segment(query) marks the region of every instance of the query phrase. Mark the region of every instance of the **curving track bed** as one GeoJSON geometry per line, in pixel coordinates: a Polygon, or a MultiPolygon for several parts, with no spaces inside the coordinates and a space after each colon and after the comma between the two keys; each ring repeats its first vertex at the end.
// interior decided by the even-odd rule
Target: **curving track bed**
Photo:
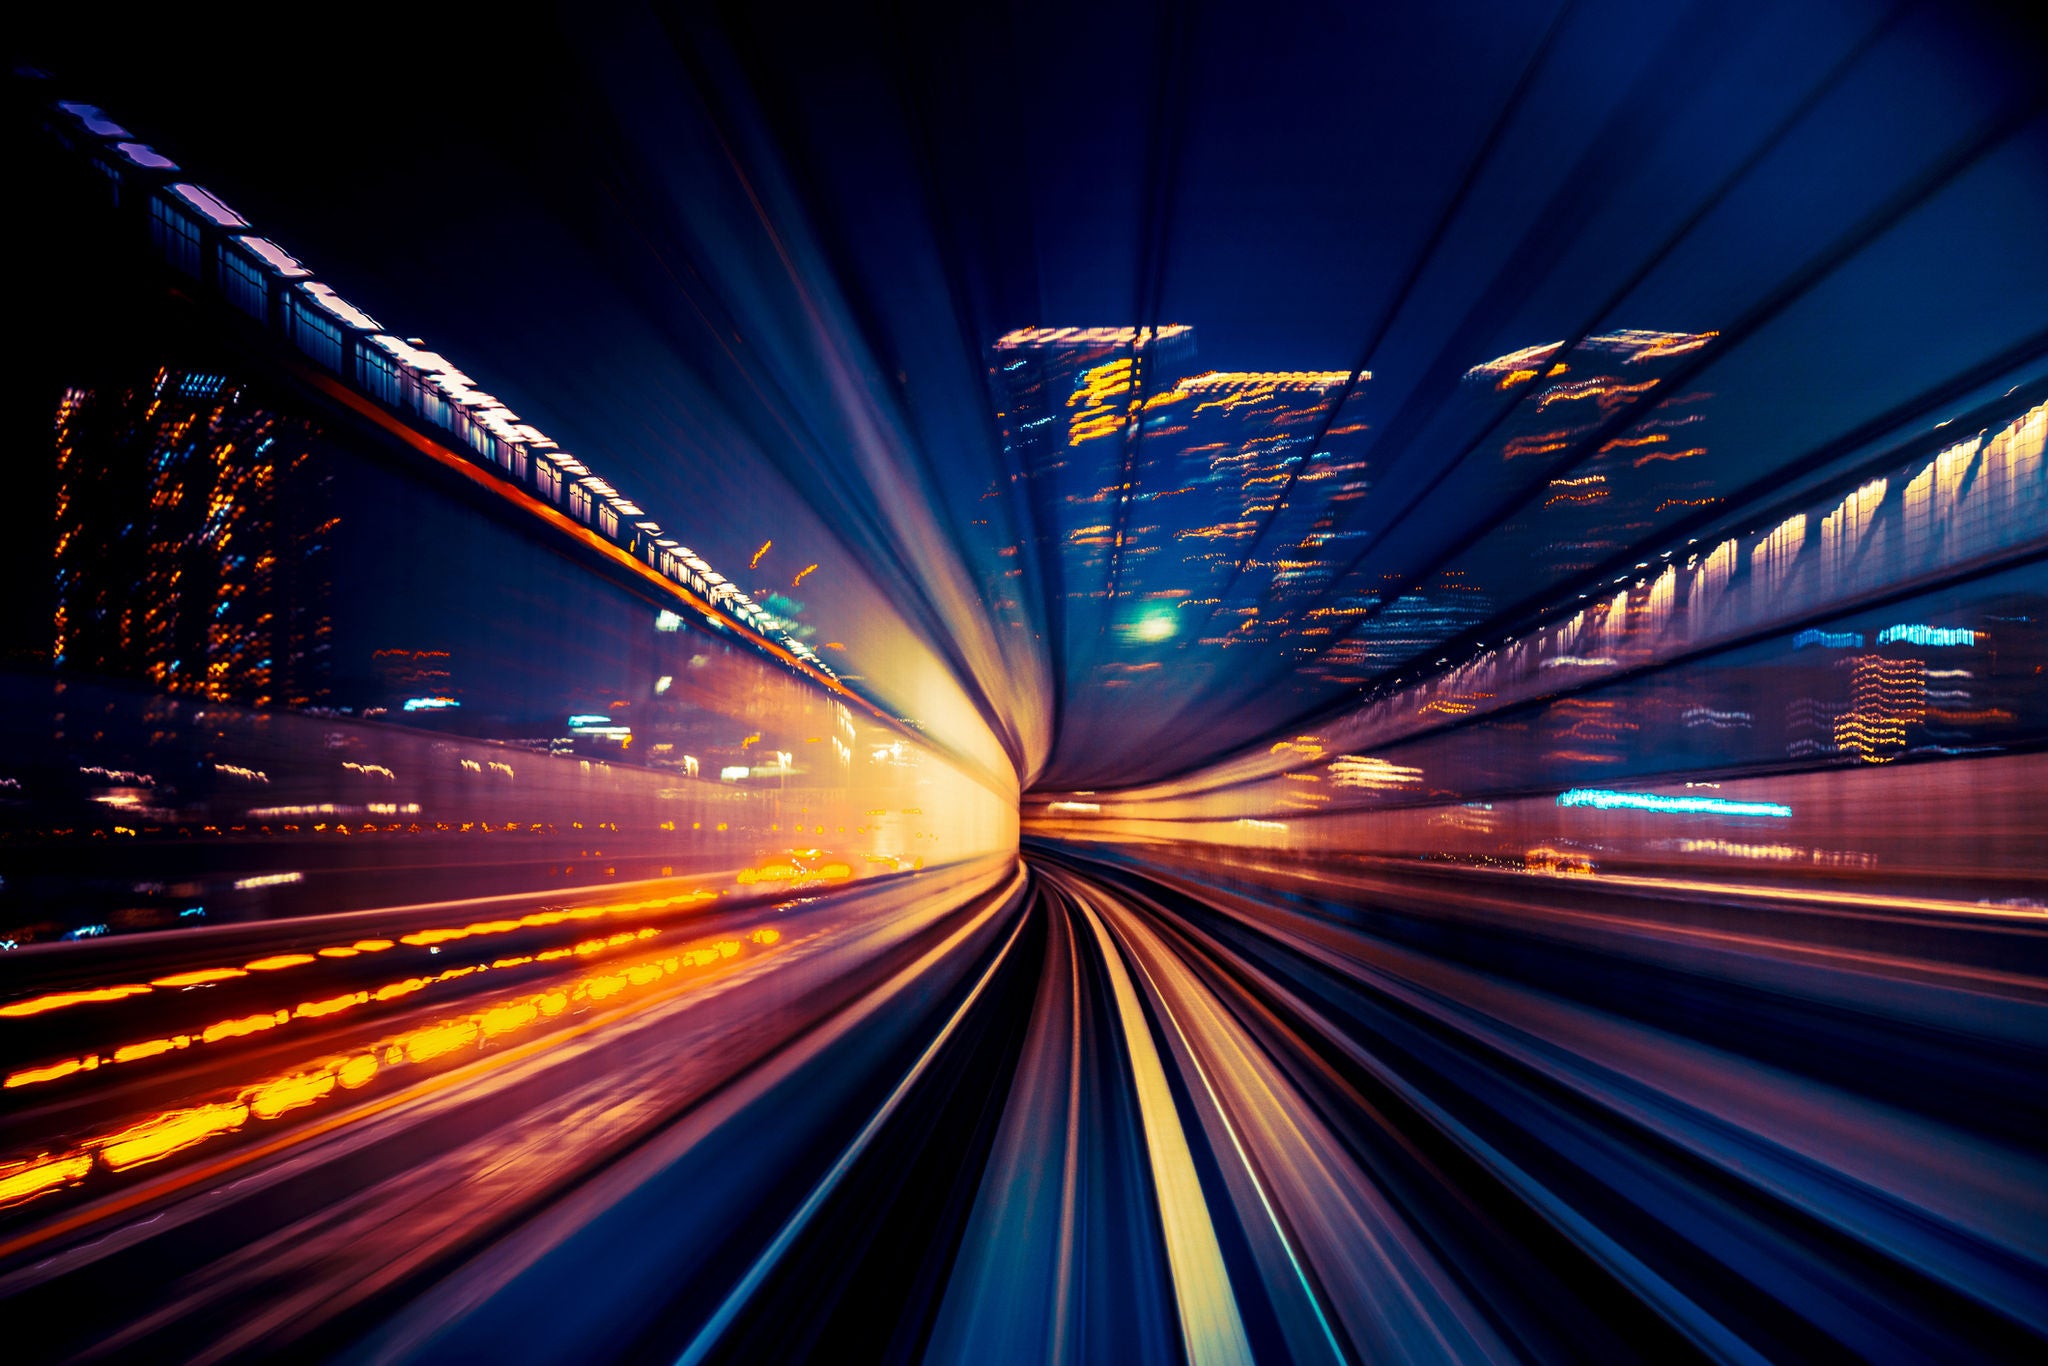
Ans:
{"type": "MultiPolygon", "coordinates": [[[[1878,925],[1884,909],[1777,905],[1764,920],[1677,893],[1553,878],[1347,880],[1289,868],[1196,874],[1033,847],[1026,869],[984,864],[818,897],[662,912],[605,950],[549,959],[545,935],[483,971],[292,1034],[287,1027],[173,1051],[160,1071],[87,1068],[6,1117],[9,1144],[46,1150],[5,1170],[16,1196],[0,1221],[0,1285],[15,1359],[459,1361],[935,1360],[948,1362],[2038,1358],[2048,1323],[2048,1175],[2020,1088],[2041,1074],[2043,927],[1997,916],[1878,925]],[[233,1131],[174,1144],[122,1115],[188,1113],[243,1113],[233,1131]],[[86,1173],[31,1192],[23,1178],[78,1151],[86,1173]],[[1886,958],[1862,944],[1880,933],[1916,951],[1886,958]]],[[[115,1018],[80,1011],[66,1029],[115,1037],[115,1018]]]]}

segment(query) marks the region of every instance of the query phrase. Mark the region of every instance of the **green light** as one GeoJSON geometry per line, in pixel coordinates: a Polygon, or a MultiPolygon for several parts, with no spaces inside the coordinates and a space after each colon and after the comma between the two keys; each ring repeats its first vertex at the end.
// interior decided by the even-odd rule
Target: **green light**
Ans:
{"type": "Polygon", "coordinates": [[[1163,641],[1176,634],[1178,625],[1173,609],[1161,608],[1150,611],[1136,619],[1128,629],[1131,636],[1142,643],[1155,643],[1163,641]]]}

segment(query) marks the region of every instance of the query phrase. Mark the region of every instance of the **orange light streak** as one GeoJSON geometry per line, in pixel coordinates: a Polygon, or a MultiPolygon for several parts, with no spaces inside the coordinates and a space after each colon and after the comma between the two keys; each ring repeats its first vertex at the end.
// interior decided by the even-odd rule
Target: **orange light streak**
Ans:
{"type": "Polygon", "coordinates": [[[294,1018],[317,1018],[338,1012],[366,1002],[370,999],[369,992],[359,991],[316,1002],[302,1003],[292,1013],[294,1018]]]}
{"type": "MultiPolygon", "coordinates": [[[[245,1127],[251,1117],[268,1120],[316,1104],[343,1090],[360,1090],[389,1066],[430,1061],[562,1016],[573,1000],[600,1001],[656,983],[686,967],[707,966],[737,957],[746,945],[737,939],[705,944],[675,955],[587,975],[570,986],[503,1003],[409,1031],[372,1046],[371,1050],[246,1087],[232,1102],[209,1103],[164,1112],[89,1141],[57,1159],[46,1153],[0,1166],[0,1208],[82,1181],[96,1160],[116,1172],[155,1161],[206,1140],[245,1127]]],[[[781,941],[780,931],[764,927],[749,934],[747,941],[767,948],[781,941]]],[[[596,943],[638,942],[659,932],[644,930],[596,943]]],[[[159,1043],[158,1051],[185,1046],[190,1040],[183,1036],[159,1043]]],[[[260,1030],[271,1017],[253,1017],[241,1023],[260,1030]]],[[[72,1068],[98,1066],[95,1058],[67,1064],[72,1068]]]]}
{"type": "Polygon", "coordinates": [[[49,994],[13,1003],[0,1008],[0,1017],[21,1018],[80,1004],[114,1001],[149,992],[149,987],[137,984],[49,994]]]}
{"type": "Polygon", "coordinates": [[[36,1160],[0,1169],[0,1209],[49,1191],[82,1180],[92,1167],[93,1159],[88,1153],[51,1160],[36,1160]]]}
{"type": "Polygon", "coordinates": [[[259,1014],[221,1022],[208,1026],[200,1035],[203,1042],[212,1043],[224,1038],[239,1037],[273,1028],[283,1021],[278,1016],[289,1017],[286,1011],[275,1014],[259,1014]]]}
{"type": "Polygon", "coordinates": [[[287,1077],[251,1088],[242,1095],[250,1112],[263,1119],[272,1119],[290,1111],[312,1104],[332,1093],[337,1085],[334,1072],[327,1071],[287,1077]]]}
{"type": "Polygon", "coordinates": [[[314,962],[316,958],[313,954],[290,953],[265,957],[245,964],[245,968],[250,971],[274,971],[314,962]]]}
{"type": "Polygon", "coordinates": [[[237,1129],[246,1123],[250,1112],[246,1105],[238,1102],[205,1105],[167,1113],[119,1132],[101,1141],[98,1154],[106,1166],[117,1172],[160,1159],[216,1135],[237,1129]]]}
{"type": "Polygon", "coordinates": [[[246,976],[245,970],[232,968],[212,968],[181,973],[151,980],[154,987],[179,988],[206,984],[246,976]]]}
{"type": "Polygon", "coordinates": [[[85,1070],[90,1070],[98,1065],[97,1057],[83,1059],[73,1059],[41,1067],[26,1069],[10,1074],[3,1083],[5,1089],[57,1079],[85,1070]]]}
{"type": "Polygon", "coordinates": [[[479,1026],[474,1020],[463,1019],[454,1022],[429,1026],[401,1037],[391,1047],[401,1051],[406,1059],[415,1063],[427,1061],[447,1054],[476,1041],[479,1035],[479,1026]]]}
{"type": "MultiPolygon", "coordinates": [[[[293,1019],[316,1019],[373,1001],[386,1002],[487,968],[480,964],[450,969],[430,978],[410,978],[370,991],[359,991],[301,1004],[296,1008],[217,1022],[201,1032],[196,1041],[208,1044],[268,1030],[293,1019]]],[[[636,911],[680,909],[717,896],[700,888],[680,896],[532,913],[519,919],[477,922],[463,928],[421,932],[404,937],[408,945],[425,946],[478,934],[493,934],[636,911]]],[[[660,929],[649,927],[582,942],[573,947],[497,960],[489,967],[502,968],[601,952],[659,935],[660,929]]],[[[9,1074],[0,1090],[57,1080],[99,1067],[104,1060],[96,1055],[25,1069],[9,1074]]],[[[140,1061],[193,1044],[192,1036],[180,1035],[171,1040],[152,1040],[124,1046],[114,1052],[112,1062],[140,1061]]],[[[179,974],[158,981],[179,986],[204,984],[248,975],[247,970],[222,968],[179,974]]],[[[258,960],[247,967],[268,971],[318,961],[313,955],[297,954],[258,960]]],[[[395,946],[392,940],[362,940],[344,953],[381,951],[395,946]]],[[[842,864],[827,865],[816,876],[830,880],[851,876],[851,869],[842,864]]],[[[88,996],[92,993],[67,993],[68,997],[88,996]]],[[[127,988],[128,995],[149,988],[127,988]]]]}

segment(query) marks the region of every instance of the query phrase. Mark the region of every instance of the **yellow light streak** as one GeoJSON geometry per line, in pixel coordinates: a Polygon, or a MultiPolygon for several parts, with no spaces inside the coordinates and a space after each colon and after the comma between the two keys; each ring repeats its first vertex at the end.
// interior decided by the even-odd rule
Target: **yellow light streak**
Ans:
{"type": "Polygon", "coordinates": [[[149,993],[150,987],[137,984],[48,994],[13,1003],[0,1008],[0,1017],[15,1018],[27,1017],[75,1005],[119,1000],[130,996],[149,993]]]}
{"type": "Polygon", "coordinates": [[[179,973],[152,980],[151,986],[167,988],[178,988],[208,984],[248,975],[244,970],[233,968],[211,968],[179,973]]]}
{"type": "Polygon", "coordinates": [[[205,1105],[167,1113],[111,1135],[98,1146],[101,1162],[116,1172],[160,1159],[216,1135],[232,1131],[246,1123],[250,1112],[246,1105],[236,1102],[205,1105]]]}
{"type": "Polygon", "coordinates": [[[79,1154],[52,1160],[36,1160],[0,1169],[0,1209],[83,1179],[91,1169],[93,1160],[89,1154],[79,1154]]]}
{"type": "Polygon", "coordinates": [[[1197,1366],[1250,1366],[1252,1357],[1215,1230],[1168,1080],[1137,994],[1121,956],[1094,908],[1083,902],[1080,907],[1099,946],[1121,1022],[1138,1099],[1182,1333],[1189,1361],[1197,1366]]]}
{"type": "Polygon", "coordinates": [[[317,961],[315,955],[302,953],[290,953],[271,956],[252,961],[244,965],[248,971],[276,971],[317,961]]]}

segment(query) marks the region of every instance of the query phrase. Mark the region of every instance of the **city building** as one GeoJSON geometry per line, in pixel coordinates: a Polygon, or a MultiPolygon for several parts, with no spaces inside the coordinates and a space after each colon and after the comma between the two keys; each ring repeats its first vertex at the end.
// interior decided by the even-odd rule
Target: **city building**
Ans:
{"type": "Polygon", "coordinates": [[[157,691],[262,707],[315,705],[327,696],[331,674],[331,541],[336,526],[317,426],[262,403],[248,388],[223,375],[162,368],[136,384],[67,391],[54,421],[57,480],[52,661],[58,673],[148,685],[157,691]]]}

